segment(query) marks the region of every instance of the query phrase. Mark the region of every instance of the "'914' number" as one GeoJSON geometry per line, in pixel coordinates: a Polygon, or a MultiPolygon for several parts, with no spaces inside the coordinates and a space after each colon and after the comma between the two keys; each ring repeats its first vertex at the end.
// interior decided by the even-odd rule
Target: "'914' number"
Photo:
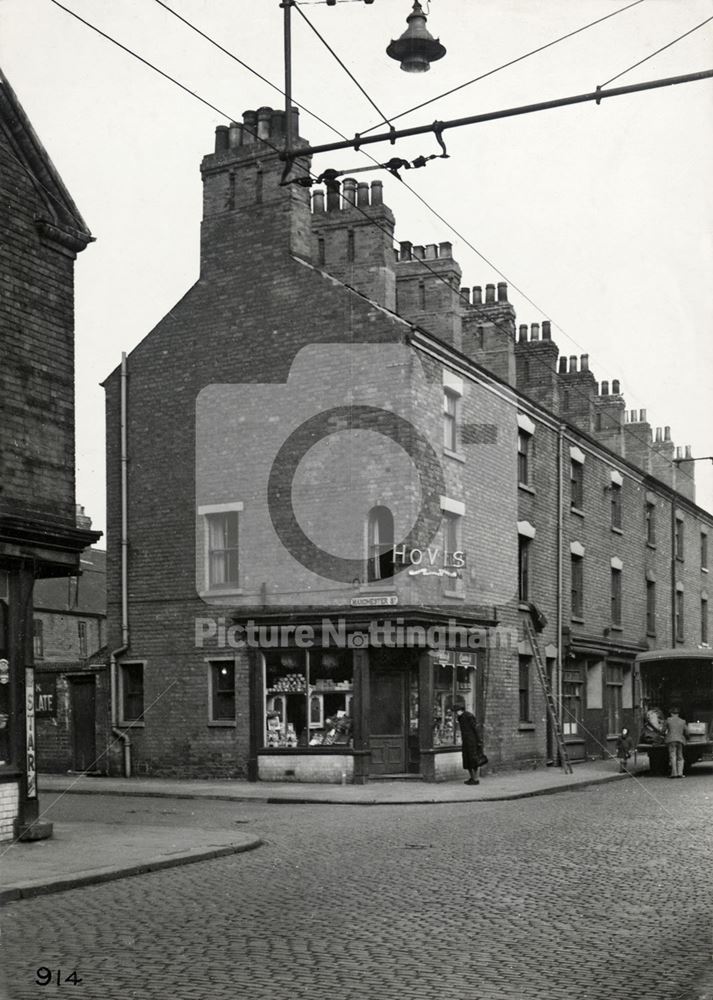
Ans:
{"type": "Polygon", "coordinates": [[[57,985],[68,984],[77,985],[82,983],[82,979],[77,976],[76,970],[72,970],[72,972],[64,976],[61,969],[52,970],[47,967],[43,966],[36,969],[36,984],[45,986],[55,981],[57,985]]]}

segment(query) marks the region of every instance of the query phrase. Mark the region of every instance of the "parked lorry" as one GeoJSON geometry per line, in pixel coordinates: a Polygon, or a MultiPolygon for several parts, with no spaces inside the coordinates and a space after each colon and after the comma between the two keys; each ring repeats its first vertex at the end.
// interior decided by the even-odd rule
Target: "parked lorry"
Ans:
{"type": "Polygon", "coordinates": [[[663,720],[668,716],[672,707],[678,707],[681,716],[688,724],[688,733],[684,747],[684,771],[703,758],[713,756],[713,743],[710,736],[713,731],[713,648],[675,648],[642,653],[635,659],[639,680],[641,733],[636,752],[647,752],[651,771],[660,774],[667,774],[669,770],[668,751],[665,741],[663,720]]]}

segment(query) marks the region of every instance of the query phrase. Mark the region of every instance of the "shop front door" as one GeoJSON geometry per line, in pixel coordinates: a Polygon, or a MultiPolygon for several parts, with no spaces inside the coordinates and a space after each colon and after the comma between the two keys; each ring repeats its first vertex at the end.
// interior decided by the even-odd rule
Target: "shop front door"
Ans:
{"type": "Polygon", "coordinates": [[[73,770],[81,772],[94,770],[96,766],[96,735],[95,679],[93,675],[85,678],[71,678],[70,695],[71,699],[72,729],[73,770]]]}
{"type": "Polygon", "coordinates": [[[406,741],[407,729],[406,722],[405,673],[397,670],[382,670],[377,668],[372,671],[370,681],[370,699],[371,703],[370,726],[371,774],[376,775],[405,773],[407,768],[406,753],[406,741]]]}

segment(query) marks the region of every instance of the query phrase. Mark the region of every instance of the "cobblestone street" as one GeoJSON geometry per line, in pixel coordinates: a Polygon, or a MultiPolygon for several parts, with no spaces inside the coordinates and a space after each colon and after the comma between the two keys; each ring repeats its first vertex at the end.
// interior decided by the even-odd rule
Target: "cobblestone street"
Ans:
{"type": "Polygon", "coordinates": [[[85,998],[152,998],[374,1000],[494,1000],[567,997],[582,1000],[708,1000],[711,979],[711,775],[701,771],[680,783],[650,777],[517,802],[382,807],[274,805],[65,795],[52,808],[50,818],[215,827],[237,825],[263,837],[266,845],[253,852],[6,905],[3,926],[8,1000],[53,996],[85,998]],[[39,966],[81,978],[81,984],[35,985],[39,966]]]}

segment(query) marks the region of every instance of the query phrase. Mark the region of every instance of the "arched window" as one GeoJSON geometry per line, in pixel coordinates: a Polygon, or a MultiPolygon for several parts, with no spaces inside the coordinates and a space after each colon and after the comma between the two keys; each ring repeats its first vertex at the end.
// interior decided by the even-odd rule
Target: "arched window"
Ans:
{"type": "Polygon", "coordinates": [[[392,512],[386,506],[375,506],[370,511],[368,517],[367,536],[368,553],[367,580],[372,581],[390,578],[394,574],[393,559],[394,535],[394,524],[392,512]]]}

